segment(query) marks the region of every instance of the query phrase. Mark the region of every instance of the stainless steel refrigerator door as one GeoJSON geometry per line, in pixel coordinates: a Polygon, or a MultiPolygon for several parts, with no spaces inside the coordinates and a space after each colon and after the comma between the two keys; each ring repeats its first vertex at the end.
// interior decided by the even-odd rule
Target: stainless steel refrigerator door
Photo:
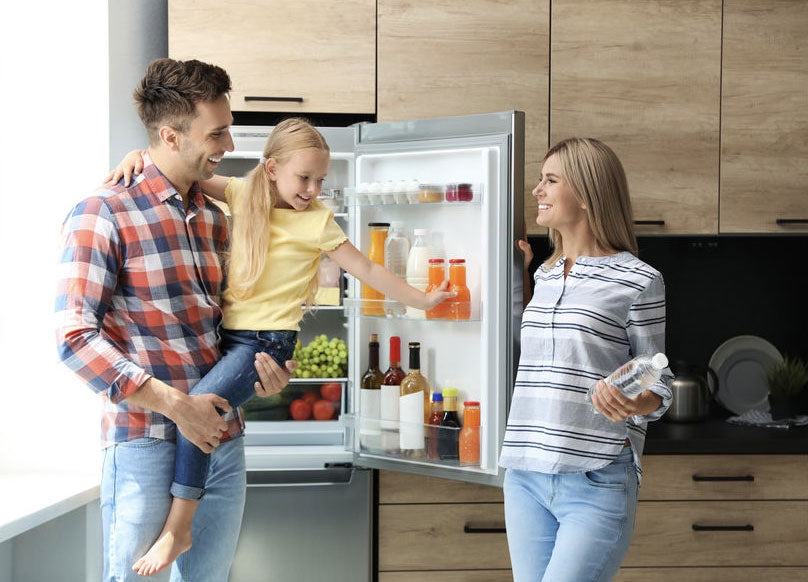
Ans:
{"type": "MultiPolygon", "coordinates": [[[[352,445],[357,465],[494,485],[501,484],[502,474],[497,464],[519,357],[519,336],[522,307],[523,261],[514,241],[524,236],[523,196],[524,172],[524,113],[513,111],[500,113],[361,125],[356,150],[356,183],[415,178],[438,182],[480,181],[484,190],[478,206],[413,204],[375,206],[372,202],[356,204],[348,211],[352,241],[365,252],[368,247],[367,223],[376,220],[411,220],[411,227],[422,221],[425,226],[455,233],[473,223],[474,233],[464,232],[465,249],[479,268],[479,318],[476,323],[418,322],[394,319],[354,317],[351,366],[348,373],[353,385],[350,414],[346,418],[346,444],[352,445]],[[422,346],[432,344],[422,352],[422,368],[433,366],[437,382],[451,387],[451,362],[456,363],[457,377],[463,379],[472,398],[483,401],[482,465],[477,470],[403,458],[399,455],[369,454],[360,445],[362,417],[356,406],[368,334],[378,331],[382,336],[382,362],[388,335],[401,335],[402,367],[407,368],[406,346],[411,337],[422,338],[422,346]],[[464,343],[472,347],[466,355],[461,349],[464,343]]],[[[360,287],[355,281],[351,294],[359,302],[360,287]]]]}
{"type": "Polygon", "coordinates": [[[318,471],[247,471],[247,496],[239,542],[229,578],[229,582],[323,582],[369,582],[372,578],[372,471],[353,468],[336,468],[318,471]]]}

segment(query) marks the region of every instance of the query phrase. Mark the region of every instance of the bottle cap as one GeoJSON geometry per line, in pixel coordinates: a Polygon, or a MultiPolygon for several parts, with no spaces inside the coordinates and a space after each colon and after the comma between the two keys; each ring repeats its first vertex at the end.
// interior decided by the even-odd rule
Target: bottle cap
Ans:
{"type": "Polygon", "coordinates": [[[370,227],[388,227],[389,229],[390,223],[382,222],[371,222],[367,224],[370,227]]]}
{"type": "Polygon", "coordinates": [[[478,407],[480,406],[480,402],[478,401],[466,401],[462,404],[464,404],[464,407],[478,407]]]}
{"type": "Polygon", "coordinates": [[[400,336],[390,336],[390,358],[391,362],[400,362],[400,336]]]}
{"type": "Polygon", "coordinates": [[[452,397],[456,398],[458,394],[458,389],[456,388],[444,388],[442,391],[444,397],[449,398],[447,397],[452,397]]]}
{"type": "Polygon", "coordinates": [[[465,259],[450,259],[449,262],[451,264],[465,264],[465,259]]]}
{"type": "Polygon", "coordinates": [[[443,397],[442,393],[438,392],[436,392],[432,394],[432,402],[441,402],[443,401],[443,397]]]}
{"type": "Polygon", "coordinates": [[[427,261],[431,264],[440,264],[444,263],[444,259],[440,258],[432,258],[427,261]]]}
{"type": "Polygon", "coordinates": [[[378,336],[376,333],[372,333],[371,335],[370,333],[370,342],[373,343],[378,343],[378,336]]]}
{"type": "Polygon", "coordinates": [[[654,368],[658,370],[662,370],[668,366],[668,360],[664,353],[656,353],[651,359],[651,363],[654,368]]]}
{"type": "Polygon", "coordinates": [[[410,349],[415,348],[420,348],[420,342],[410,342],[409,341],[408,346],[410,349]]]}

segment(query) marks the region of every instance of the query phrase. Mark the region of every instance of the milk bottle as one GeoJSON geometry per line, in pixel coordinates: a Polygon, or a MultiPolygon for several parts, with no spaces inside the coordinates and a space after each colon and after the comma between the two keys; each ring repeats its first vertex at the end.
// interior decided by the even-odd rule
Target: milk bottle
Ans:
{"type": "MultiPolygon", "coordinates": [[[[406,272],[406,280],[408,284],[421,291],[425,291],[428,284],[429,260],[432,254],[432,250],[429,239],[429,229],[414,229],[414,235],[415,239],[408,256],[406,272]]],[[[425,319],[425,311],[407,306],[406,313],[408,318],[425,319]]]]}

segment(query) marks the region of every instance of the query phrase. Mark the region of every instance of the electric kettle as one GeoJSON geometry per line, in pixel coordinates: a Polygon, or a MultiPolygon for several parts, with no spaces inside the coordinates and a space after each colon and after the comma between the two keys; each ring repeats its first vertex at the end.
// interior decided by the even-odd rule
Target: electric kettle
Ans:
{"type": "Polygon", "coordinates": [[[709,404],[718,387],[718,378],[714,371],[708,367],[700,367],[682,362],[678,362],[673,369],[678,370],[671,384],[673,399],[671,405],[664,415],[667,420],[675,422],[694,422],[702,420],[706,417],[709,411],[709,404]]]}

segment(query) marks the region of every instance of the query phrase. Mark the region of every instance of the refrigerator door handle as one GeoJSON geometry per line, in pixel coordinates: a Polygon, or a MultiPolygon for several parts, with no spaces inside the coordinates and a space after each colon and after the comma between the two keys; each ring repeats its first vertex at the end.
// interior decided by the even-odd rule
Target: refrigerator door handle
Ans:
{"type": "Polygon", "coordinates": [[[286,470],[264,471],[247,471],[247,488],[270,488],[340,486],[346,487],[352,485],[355,468],[340,468],[336,469],[312,470],[286,470]]]}

